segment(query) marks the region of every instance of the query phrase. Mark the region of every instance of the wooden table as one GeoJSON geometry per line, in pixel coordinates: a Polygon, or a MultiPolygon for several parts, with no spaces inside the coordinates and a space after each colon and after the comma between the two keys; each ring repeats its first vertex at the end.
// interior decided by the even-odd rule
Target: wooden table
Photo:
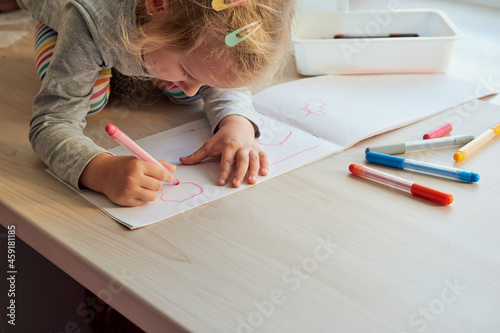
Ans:
{"type": "MultiPolygon", "coordinates": [[[[498,312],[500,305],[500,213],[499,138],[458,166],[480,173],[482,179],[476,184],[464,184],[432,177],[378,168],[453,194],[455,203],[445,207],[348,175],[349,163],[364,163],[364,147],[412,139],[452,118],[457,132],[477,135],[500,120],[499,97],[445,112],[409,126],[368,139],[341,153],[139,230],[130,231],[118,224],[45,172],[45,167],[34,154],[27,139],[32,100],[39,87],[33,63],[32,36],[0,51],[0,221],[5,227],[15,225],[16,235],[147,332],[193,331],[207,332],[497,332],[500,327],[498,312]]],[[[500,10],[451,2],[401,1],[403,8],[431,7],[444,9],[465,35],[465,39],[456,43],[448,74],[480,84],[500,85],[500,45],[497,33],[500,28],[500,10]]],[[[144,137],[204,116],[199,108],[173,106],[164,99],[136,92],[126,95],[116,94],[105,111],[89,121],[85,132],[105,148],[116,144],[104,136],[102,126],[111,119],[134,138],[144,137]]],[[[451,165],[454,149],[408,154],[411,158],[451,165]]],[[[351,1],[351,9],[384,9],[384,2],[351,1]]],[[[291,65],[282,81],[298,78],[291,65]]]]}

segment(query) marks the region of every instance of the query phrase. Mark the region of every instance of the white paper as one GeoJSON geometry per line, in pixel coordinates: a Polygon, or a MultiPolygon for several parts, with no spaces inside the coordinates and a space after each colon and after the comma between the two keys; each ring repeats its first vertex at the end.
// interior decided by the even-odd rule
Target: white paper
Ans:
{"type": "Polygon", "coordinates": [[[364,139],[423,119],[476,98],[495,93],[475,84],[450,77],[444,74],[429,75],[421,74],[393,74],[389,75],[360,75],[342,76],[328,75],[294,81],[271,87],[255,95],[254,102],[256,109],[265,114],[303,129],[308,132],[346,148],[364,139]]]}
{"type": "MultiPolygon", "coordinates": [[[[260,178],[259,182],[266,180],[345,149],[365,138],[403,126],[479,97],[475,95],[477,91],[487,92],[473,84],[441,75],[373,75],[369,76],[323,76],[290,82],[269,88],[255,95],[254,102],[256,110],[263,113],[260,118],[261,137],[258,141],[270,158],[270,175],[260,178]]],[[[158,194],[157,200],[138,207],[122,207],[114,204],[103,195],[92,191],[78,192],[84,197],[108,215],[129,228],[134,229],[154,223],[248,187],[244,185],[237,189],[227,186],[216,186],[220,167],[218,159],[210,159],[197,165],[187,166],[179,164],[179,157],[191,154],[210,138],[210,126],[205,118],[137,141],[137,143],[157,159],[163,160],[179,166],[175,174],[181,183],[176,186],[166,185],[158,194]]],[[[130,154],[119,146],[110,150],[116,154],[130,154]]]]}
{"type": "MultiPolygon", "coordinates": [[[[207,119],[201,119],[170,130],[153,135],[135,142],[157,159],[178,165],[174,176],[180,181],[179,185],[164,185],[163,189],[158,193],[157,200],[138,207],[122,207],[113,203],[104,195],[88,190],[79,193],[101,210],[119,222],[131,229],[142,227],[159,221],[211,201],[251,186],[243,184],[240,188],[232,188],[230,184],[223,186],[217,185],[220,167],[219,159],[209,159],[197,165],[186,166],[179,163],[179,158],[190,154],[197,150],[212,135],[207,119]]],[[[259,181],[266,180],[343,149],[338,146],[286,124],[279,123],[263,115],[260,119],[261,124],[262,137],[258,140],[268,155],[270,163],[269,175],[259,181]]],[[[123,148],[119,146],[109,150],[117,155],[126,155],[130,154],[123,148]]]]}

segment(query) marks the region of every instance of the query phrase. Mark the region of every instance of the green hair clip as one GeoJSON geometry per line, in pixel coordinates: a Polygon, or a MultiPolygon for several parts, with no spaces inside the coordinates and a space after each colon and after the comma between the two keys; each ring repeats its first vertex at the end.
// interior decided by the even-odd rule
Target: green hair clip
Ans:
{"type": "Polygon", "coordinates": [[[260,22],[256,21],[255,21],[240,28],[226,35],[225,40],[226,44],[230,47],[232,47],[238,44],[249,37],[254,33],[260,28],[262,24],[260,22]],[[256,25],[258,25],[245,35],[241,37],[236,36],[241,32],[254,26],[256,25]]]}

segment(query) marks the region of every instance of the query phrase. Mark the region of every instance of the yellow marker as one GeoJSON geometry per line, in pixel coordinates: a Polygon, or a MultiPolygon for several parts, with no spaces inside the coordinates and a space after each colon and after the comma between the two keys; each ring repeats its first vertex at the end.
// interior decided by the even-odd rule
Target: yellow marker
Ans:
{"type": "Polygon", "coordinates": [[[456,162],[461,161],[469,154],[476,150],[481,146],[498,135],[500,134],[500,123],[498,123],[486,131],[482,134],[471,141],[456,152],[453,156],[456,162]]]}

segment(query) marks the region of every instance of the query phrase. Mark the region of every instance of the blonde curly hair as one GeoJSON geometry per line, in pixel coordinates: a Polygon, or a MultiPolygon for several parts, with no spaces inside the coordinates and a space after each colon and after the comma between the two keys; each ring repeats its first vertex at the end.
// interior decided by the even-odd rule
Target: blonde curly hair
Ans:
{"type": "MultiPolygon", "coordinates": [[[[235,1],[224,0],[229,6],[222,10],[215,10],[212,6],[212,0],[169,0],[167,9],[157,15],[152,16],[145,12],[144,0],[138,2],[136,12],[138,25],[136,29],[129,33],[124,32],[124,42],[129,52],[138,57],[138,61],[144,66],[143,54],[165,48],[188,55],[202,45],[208,46],[210,61],[206,63],[210,73],[226,83],[237,82],[253,83],[261,81],[265,78],[270,79],[282,70],[290,50],[290,32],[295,0],[247,0],[235,5],[229,5],[235,1]],[[247,38],[233,46],[228,46],[225,41],[227,35],[253,22],[257,22],[260,26],[247,38]]],[[[242,30],[242,35],[249,32],[242,30]]]]}

